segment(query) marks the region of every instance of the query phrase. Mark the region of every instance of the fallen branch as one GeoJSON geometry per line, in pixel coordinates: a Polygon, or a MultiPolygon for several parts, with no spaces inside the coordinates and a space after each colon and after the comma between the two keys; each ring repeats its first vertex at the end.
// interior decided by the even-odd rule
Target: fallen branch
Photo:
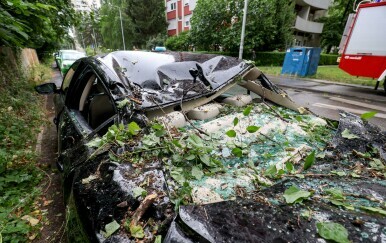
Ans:
{"type": "Polygon", "coordinates": [[[207,136],[208,136],[210,135],[201,129],[195,126],[191,121],[186,115],[184,111],[182,113],[184,116],[186,120],[187,121],[188,121],[191,126],[198,131],[203,134],[207,136]]]}
{"type": "Polygon", "coordinates": [[[131,216],[131,221],[130,226],[134,226],[137,225],[140,220],[149,207],[155,200],[157,198],[157,194],[151,194],[147,196],[146,196],[139,206],[135,211],[132,217],[131,216]]]}

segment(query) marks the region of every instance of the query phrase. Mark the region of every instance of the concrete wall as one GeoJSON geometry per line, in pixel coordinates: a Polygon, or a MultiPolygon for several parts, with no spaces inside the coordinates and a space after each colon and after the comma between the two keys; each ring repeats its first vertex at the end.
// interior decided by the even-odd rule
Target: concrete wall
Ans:
{"type": "Polygon", "coordinates": [[[20,55],[21,60],[21,64],[24,69],[27,69],[33,66],[35,66],[39,64],[39,62],[37,54],[35,49],[25,48],[26,49],[22,49],[22,51],[20,55]]]}
{"type": "Polygon", "coordinates": [[[1,65],[8,70],[21,71],[26,70],[31,67],[39,64],[38,56],[37,55],[36,50],[27,48],[23,49],[20,51],[15,51],[8,47],[0,47],[0,51],[1,65]],[[18,63],[20,63],[21,67],[19,67],[18,63]],[[19,68],[22,68],[22,70],[19,70],[19,68]]]}

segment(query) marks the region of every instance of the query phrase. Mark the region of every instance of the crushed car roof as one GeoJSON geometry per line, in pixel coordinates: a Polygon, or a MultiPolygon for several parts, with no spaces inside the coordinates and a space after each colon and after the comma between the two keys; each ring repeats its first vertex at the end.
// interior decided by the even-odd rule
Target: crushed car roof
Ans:
{"type": "Polygon", "coordinates": [[[108,54],[101,59],[110,69],[115,71],[121,82],[134,91],[134,98],[138,100],[142,109],[165,107],[171,104],[196,98],[215,93],[217,91],[225,85],[234,80],[236,76],[241,75],[252,67],[239,59],[230,57],[207,55],[205,59],[197,59],[197,56],[205,57],[205,55],[183,55],[183,53],[160,53],[133,51],[120,51],[108,54]]]}

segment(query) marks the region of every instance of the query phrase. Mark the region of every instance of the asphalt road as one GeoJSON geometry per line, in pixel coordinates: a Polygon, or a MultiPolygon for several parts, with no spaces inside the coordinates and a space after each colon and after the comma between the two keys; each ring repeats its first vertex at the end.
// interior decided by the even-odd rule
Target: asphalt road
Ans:
{"type": "MultiPolygon", "coordinates": [[[[269,76],[269,79],[285,90],[294,101],[302,106],[309,108],[312,111],[320,116],[335,120],[339,120],[339,110],[343,110],[349,112],[359,115],[369,111],[376,111],[378,112],[374,118],[370,119],[370,122],[378,126],[383,130],[386,131],[386,95],[382,86],[380,86],[376,92],[373,87],[368,87],[356,85],[345,85],[319,80],[308,80],[293,78],[269,76]]],[[[243,92],[241,87],[231,92],[243,92]]]]}

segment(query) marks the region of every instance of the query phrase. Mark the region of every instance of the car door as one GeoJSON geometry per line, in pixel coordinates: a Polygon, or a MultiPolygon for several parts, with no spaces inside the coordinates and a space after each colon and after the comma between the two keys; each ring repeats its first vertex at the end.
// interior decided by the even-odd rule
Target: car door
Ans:
{"type": "Polygon", "coordinates": [[[64,173],[64,180],[71,181],[75,170],[79,166],[87,160],[94,150],[86,145],[93,137],[100,135],[107,131],[108,126],[113,124],[114,121],[110,118],[115,116],[116,112],[116,108],[110,93],[106,86],[104,81],[98,73],[91,67],[80,62],[67,88],[66,83],[67,74],[62,86],[62,91],[65,95],[64,104],[57,119],[58,125],[58,146],[59,154],[58,163],[59,167],[64,173]]]}

